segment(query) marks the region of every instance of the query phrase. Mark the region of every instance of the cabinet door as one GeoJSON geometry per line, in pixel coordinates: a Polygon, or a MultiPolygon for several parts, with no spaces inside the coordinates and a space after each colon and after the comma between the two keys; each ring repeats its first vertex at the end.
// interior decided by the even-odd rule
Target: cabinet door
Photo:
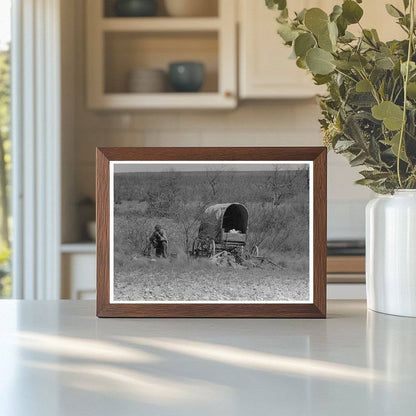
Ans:
{"type": "Polygon", "coordinates": [[[62,299],[83,300],[95,299],[96,281],[96,257],[95,253],[64,253],[62,256],[62,299]]]}
{"type": "MultiPolygon", "coordinates": [[[[263,0],[239,0],[240,14],[240,52],[239,85],[241,98],[301,98],[310,97],[322,92],[321,88],[314,86],[311,76],[296,66],[295,61],[289,58],[290,50],[276,33],[277,25],[275,19],[278,12],[268,10],[263,0]]],[[[384,41],[403,38],[403,33],[393,19],[386,11],[384,3],[373,0],[369,0],[361,4],[364,10],[364,14],[361,24],[367,28],[377,28],[380,38],[384,41]]],[[[339,0],[292,0],[288,2],[290,12],[299,11],[304,8],[319,7],[327,12],[331,11],[334,4],[341,4],[339,0]]],[[[389,2],[402,9],[402,0],[393,0],[389,2]]],[[[361,31],[356,24],[348,29],[357,34],[361,31]]]]}
{"type": "MultiPolygon", "coordinates": [[[[319,90],[314,84],[310,75],[296,66],[295,60],[289,58],[290,50],[276,33],[277,26],[275,18],[279,13],[267,9],[263,0],[240,0],[239,4],[240,8],[240,50],[239,85],[241,98],[304,98],[316,95],[319,90]]],[[[321,3],[305,0],[293,0],[289,2],[291,12],[301,10],[306,7],[313,7],[310,3],[321,3]]]]}

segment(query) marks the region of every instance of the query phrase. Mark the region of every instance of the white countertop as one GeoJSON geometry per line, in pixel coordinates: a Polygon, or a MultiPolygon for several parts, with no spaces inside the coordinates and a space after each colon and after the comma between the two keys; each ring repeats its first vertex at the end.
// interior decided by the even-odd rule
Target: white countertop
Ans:
{"type": "Polygon", "coordinates": [[[366,311],[364,301],[330,301],[328,320],[203,319],[95,319],[95,303],[86,301],[31,302],[25,301],[0,301],[0,416],[28,415],[33,416],[101,415],[127,416],[147,415],[196,416],[289,415],[346,415],[351,416],[416,415],[416,319],[395,317],[366,311]]]}

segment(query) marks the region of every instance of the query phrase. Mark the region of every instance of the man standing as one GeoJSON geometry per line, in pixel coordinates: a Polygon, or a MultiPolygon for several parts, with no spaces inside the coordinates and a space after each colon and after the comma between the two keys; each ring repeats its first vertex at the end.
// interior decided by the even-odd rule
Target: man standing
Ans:
{"type": "Polygon", "coordinates": [[[159,257],[167,258],[167,249],[168,241],[167,236],[165,230],[162,229],[160,225],[156,225],[154,230],[150,238],[150,241],[151,245],[155,248],[156,252],[156,256],[159,257]]]}

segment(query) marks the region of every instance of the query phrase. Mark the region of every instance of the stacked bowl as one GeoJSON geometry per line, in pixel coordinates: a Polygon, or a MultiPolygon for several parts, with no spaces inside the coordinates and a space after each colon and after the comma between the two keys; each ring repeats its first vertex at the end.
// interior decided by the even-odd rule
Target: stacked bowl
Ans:
{"type": "Polygon", "coordinates": [[[202,88],[205,78],[205,68],[204,64],[200,62],[187,61],[171,62],[169,68],[169,79],[171,87],[177,92],[198,92],[202,88]]]}
{"type": "Polygon", "coordinates": [[[129,73],[128,82],[128,91],[132,93],[159,93],[167,91],[167,79],[166,72],[162,70],[158,69],[144,68],[139,68],[134,70],[129,73]]]}

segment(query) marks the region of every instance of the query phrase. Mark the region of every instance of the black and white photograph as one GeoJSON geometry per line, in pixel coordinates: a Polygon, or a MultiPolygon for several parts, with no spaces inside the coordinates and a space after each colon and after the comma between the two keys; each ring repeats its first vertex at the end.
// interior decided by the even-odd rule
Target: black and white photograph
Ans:
{"type": "Polygon", "coordinates": [[[311,162],[176,162],[110,162],[110,299],[112,303],[171,302],[226,302],[311,303],[313,299],[312,257],[311,162]]]}

